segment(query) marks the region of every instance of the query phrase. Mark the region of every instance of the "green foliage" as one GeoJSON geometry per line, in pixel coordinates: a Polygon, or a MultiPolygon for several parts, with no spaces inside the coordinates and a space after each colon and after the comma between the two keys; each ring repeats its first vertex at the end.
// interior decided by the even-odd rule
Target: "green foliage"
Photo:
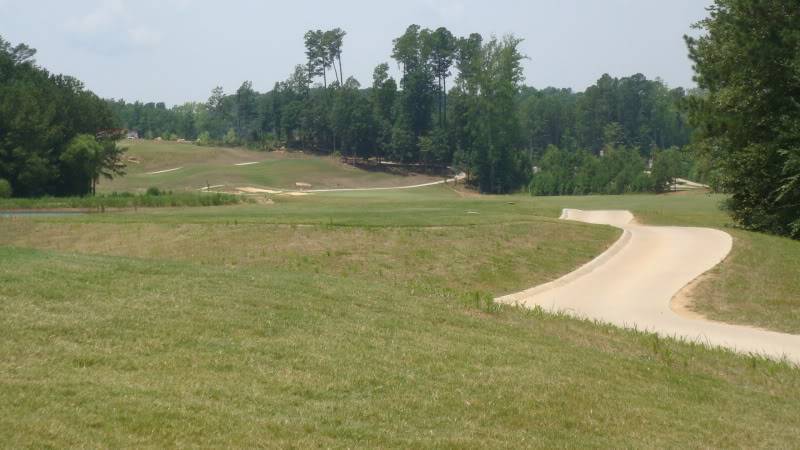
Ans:
{"type": "Polygon", "coordinates": [[[656,151],[653,157],[653,165],[651,171],[655,192],[664,192],[670,190],[675,183],[675,179],[683,174],[681,153],[676,147],[669,149],[656,151]]]}
{"type": "Polygon", "coordinates": [[[698,85],[705,91],[703,96],[693,97],[689,103],[691,118],[698,129],[698,149],[704,153],[711,166],[720,168],[716,184],[732,195],[728,205],[736,222],[745,228],[770,232],[800,239],[800,110],[798,106],[800,83],[800,12],[795,3],[778,0],[716,0],[710,10],[710,16],[695,26],[705,32],[702,37],[686,39],[695,68],[698,85]]]}
{"type": "Polygon", "coordinates": [[[521,120],[524,126],[524,142],[530,153],[541,154],[549,144],[571,150],[582,148],[597,153],[605,145],[638,147],[647,151],[654,147],[665,148],[673,146],[681,147],[689,143],[690,129],[682,111],[687,95],[683,88],[670,89],[660,80],[649,80],[641,74],[620,78],[613,78],[606,74],[584,92],[575,93],[568,89],[549,88],[541,90],[530,88],[523,89],[521,97],[521,120]]]}
{"type": "Polygon", "coordinates": [[[210,145],[211,143],[211,139],[210,135],[208,131],[202,131],[198,136],[196,142],[199,145],[203,146],[210,145]]]}
{"type": "Polygon", "coordinates": [[[228,130],[228,131],[223,138],[223,143],[226,145],[230,146],[234,146],[238,144],[239,140],[237,136],[236,131],[232,128],[228,130]]]}
{"type": "Polygon", "coordinates": [[[343,41],[346,32],[338,28],[326,31],[318,30],[309,30],[304,36],[307,60],[307,70],[310,78],[321,76],[323,77],[323,88],[327,89],[328,85],[327,80],[327,73],[328,69],[333,68],[336,79],[336,83],[340,86],[344,84],[345,78],[342,73],[341,60],[343,41]],[[337,61],[339,65],[338,70],[336,65],[337,61]]]}
{"type": "Polygon", "coordinates": [[[113,140],[98,141],[94,136],[83,134],[75,137],[69,144],[65,152],[61,155],[60,159],[64,167],[63,173],[67,181],[72,184],[70,191],[82,194],[90,193],[94,194],[96,185],[102,175],[109,179],[116,175],[123,175],[125,167],[121,160],[125,149],[118,147],[113,140]]]}
{"type": "MultiPolygon", "coordinates": [[[[656,177],[645,172],[646,163],[637,150],[625,147],[605,147],[602,158],[585,151],[572,152],[550,145],[539,163],[538,172],[534,174],[529,188],[532,194],[545,196],[556,195],[614,194],[659,191],[656,185],[656,177]]],[[[666,157],[659,157],[663,161],[667,161],[666,157]]],[[[664,177],[673,173],[666,172],[664,177]]]]}
{"type": "Polygon", "coordinates": [[[0,178],[0,198],[10,198],[12,195],[12,191],[10,183],[7,180],[0,178]]]}
{"type": "Polygon", "coordinates": [[[65,167],[71,181],[77,184],[73,189],[73,191],[83,194],[90,192],[92,188],[93,174],[99,166],[102,156],[102,147],[93,136],[85,134],[77,136],[71,140],[66,149],[59,158],[65,167]]]}
{"type": "Polygon", "coordinates": [[[411,161],[415,156],[416,148],[416,144],[413,131],[402,121],[398,121],[392,129],[391,140],[391,156],[395,159],[402,162],[411,161]]]}
{"type": "Polygon", "coordinates": [[[450,143],[446,131],[441,128],[437,127],[427,136],[420,136],[418,144],[423,162],[434,161],[450,161],[452,160],[450,143]]]}
{"type": "Polygon", "coordinates": [[[275,135],[271,133],[267,133],[264,137],[262,141],[262,149],[268,151],[272,151],[276,150],[281,146],[281,142],[275,135]]]}
{"type": "Polygon", "coordinates": [[[494,38],[484,43],[480,35],[474,34],[459,41],[458,67],[460,71],[452,97],[454,105],[455,141],[459,148],[457,152],[480,190],[489,193],[507,193],[527,184],[530,174],[530,164],[525,153],[520,151],[520,125],[517,114],[518,108],[517,98],[523,77],[521,62],[523,57],[518,48],[521,41],[511,35],[502,40],[494,38]]]}
{"type": "Polygon", "coordinates": [[[146,191],[146,195],[151,196],[158,196],[162,195],[162,191],[157,187],[153,186],[149,187],[148,187],[146,191]]]}
{"type": "Polygon", "coordinates": [[[56,195],[81,195],[91,192],[93,185],[100,176],[120,175],[122,167],[117,167],[122,150],[115,147],[114,140],[118,137],[114,132],[106,131],[114,125],[113,116],[106,103],[85,88],[80,81],[69,76],[52,74],[36,65],[32,58],[36,52],[22,43],[14,47],[0,37],[0,177],[8,181],[16,196],[56,195]]]}

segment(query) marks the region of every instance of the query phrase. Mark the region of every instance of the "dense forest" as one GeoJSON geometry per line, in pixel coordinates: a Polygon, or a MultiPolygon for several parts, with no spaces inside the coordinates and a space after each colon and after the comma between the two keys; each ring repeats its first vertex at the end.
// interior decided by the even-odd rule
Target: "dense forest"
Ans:
{"type": "Polygon", "coordinates": [[[110,177],[122,173],[123,167],[120,163],[121,149],[115,144],[119,136],[110,130],[114,123],[114,117],[106,102],[87,90],[79,80],[68,76],[51,74],[46,70],[37,66],[34,61],[35,50],[24,44],[14,46],[0,37],[0,196],[73,195],[84,195],[92,192],[100,176],[110,177]]]}
{"type": "MultiPolygon", "coordinates": [[[[241,145],[263,149],[285,146],[347,156],[385,159],[464,169],[481,192],[502,193],[524,188],[548,148],[554,146],[574,154],[581,150],[597,156],[606,147],[635,150],[647,165],[658,150],[687,145],[691,134],[682,110],[688,94],[682,88],[670,89],[660,80],[649,80],[640,74],[618,79],[605,75],[583,92],[551,88],[540,90],[524,86],[518,38],[486,39],[476,34],[458,38],[445,28],[431,30],[412,25],[394,41],[392,56],[401,73],[399,81],[391,77],[388,62],[376,66],[371,84],[365,87],[352,77],[345,76],[342,60],[345,33],[342,29],[308,31],[303,38],[306,46],[305,63],[298,65],[288,78],[266,93],[257,92],[247,80],[233,93],[226,94],[221,87],[214,88],[206,103],[188,103],[169,108],[163,103],[128,103],[122,100],[108,100],[120,126],[138,131],[143,137],[197,140],[200,144],[241,145]]],[[[564,185],[554,191],[567,191],[564,185]]],[[[549,165],[540,167],[546,174],[549,165]]]]}

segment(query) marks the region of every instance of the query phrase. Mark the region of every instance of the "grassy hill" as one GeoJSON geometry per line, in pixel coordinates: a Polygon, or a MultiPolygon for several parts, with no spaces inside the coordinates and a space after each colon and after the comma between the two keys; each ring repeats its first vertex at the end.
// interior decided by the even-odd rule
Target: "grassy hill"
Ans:
{"type": "MultiPolygon", "coordinates": [[[[800,425],[800,371],[782,364],[560,316],[493,305],[490,297],[548,281],[594,257],[619,236],[614,228],[556,221],[561,207],[629,207],[650,223],[725,224],[715,207],[720,197],[697,195],[569,198],[476,197],[441,186],[411,191],[337,193],[295,198],[274,196],[274,203],[25,219],[0,219],[0,399],[0,441],[11,447],[119,446],[416,447],[457,448],[599,446],[689,447],[780,447],[792,442],[800,425]]],[[[740,278],[750,276],[736,264],[726,270],[740,278]]],[[[755,238],[737,234],[767,251],[755,238]]]]}
{"type": "Polygon", "coordinates": [[[363,170],[341,163],[335,158],[314,156],[301,153],[273,152],[264,152],[235,148],[203,147],[185,143],[139,140],[122,143],[128,148],[126,155],[127,175],[110,181],[104,179],[97,188],[101,192],[142,192],[152,185],[164,190],[183,191],[195,191],[203,187],[222,185],[220,191],[233,191],[238,187],[294,189],[296,182],[308,183],[317,188],[387,187],[420,184],[438,179],[420,175],[401,175],[363,170]]]}

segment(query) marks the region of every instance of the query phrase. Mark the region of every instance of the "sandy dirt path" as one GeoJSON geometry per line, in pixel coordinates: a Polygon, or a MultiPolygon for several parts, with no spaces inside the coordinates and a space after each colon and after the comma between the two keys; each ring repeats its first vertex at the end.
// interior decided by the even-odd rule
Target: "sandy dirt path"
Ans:
{"type": "Polygon", "coordinates": [[[326,189],[311,189],[302,192],[314,193],[337,192],[362,191],[398,190],[408,189],[412,189],[445,184],[462,180],[466,178],[466,174],[462,172],[454,177],[448,179],[432,182],[407,186],[385,187],[359,188],[348,188],[326,189]]]}
{"type": "Polygon", "coordinates": [[[734,325],[677,314],[670,306],[672,298],[693,280],[718,264],[727,256],[732,247],[732,238],[727,233],[709,228],[645,226],[636,223],[632,214],[627,211],[593,211],[565,210],[562,219],[614,226],[623,229],[623,235],[610,249],[586,265],[558,280],[518,293],[498,298],[498,302],[529,307],[539,306],[549,311],[563,312],[584,318],[593,319],[623,327],[655,332],[663,336],[675,337],[731,349],[743,353],[753,353],[777,359],[784,358],[800,366],[800,336],[769,331],[747,326],[734,325]]]}
{"type": "Polygon", "coordinates": [[[176,167],[178,168],[174,168],[163,170],[151,172],[146,173],[146,175],[153,175],[167,173],[177,171],[182,169],[184,167],[176,167]]]}

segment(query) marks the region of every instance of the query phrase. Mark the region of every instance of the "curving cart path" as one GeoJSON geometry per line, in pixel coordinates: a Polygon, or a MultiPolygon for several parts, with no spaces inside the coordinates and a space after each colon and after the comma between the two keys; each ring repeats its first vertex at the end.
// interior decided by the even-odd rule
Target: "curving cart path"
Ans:
{"type": "Polygon", "coordinates": [[[529,307],[539,306],[548,311],[563,312],[628,328],[635,328],[660,334],[727,348],[743,353],[758,354],[776,359],[784,358],[800,366],[800,336],[770,331],[747,326],[735,325],[679,315],[670,308],[672,298],[689,283],[721,262],[732,249],[732,236],[718,230],[705,228],[638,225],[629,211],[586,211],[565,209],[561,219],[616,226],[623,230],[623,235],[611,248],[594,260],[575,271],[555,281],[518,293],[498,298],[498,302],[529,307]]]}

